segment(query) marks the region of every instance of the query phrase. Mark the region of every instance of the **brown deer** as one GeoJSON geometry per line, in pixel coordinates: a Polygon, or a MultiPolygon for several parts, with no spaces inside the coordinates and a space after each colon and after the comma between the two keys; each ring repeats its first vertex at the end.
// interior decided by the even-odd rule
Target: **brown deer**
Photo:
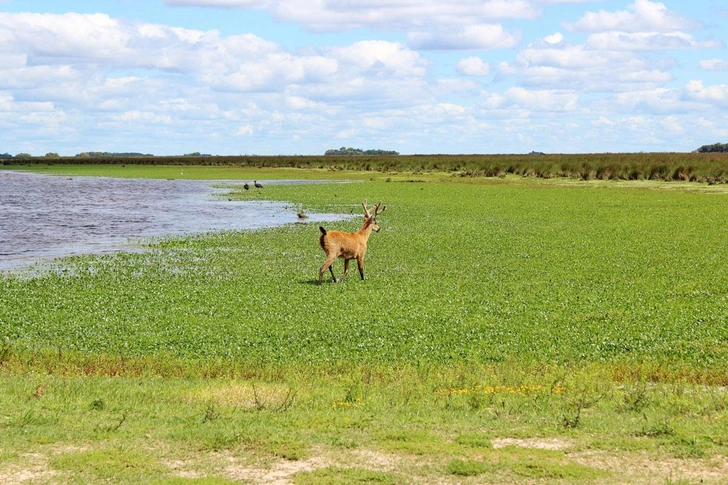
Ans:
{"type": "Polygon", "coordinates": [[[363,263],[365,254],[367,250],[367,241],[372,231],[379,232],[380,228],[376,222],[376,217],[386,210],[386,205],[380,209],[381,201],[374,208],[374,215],[370,215],[370,210],[367,206],[366,199],[362,204],[364,208],[364,223],[360,230],[356,232],[328,231],[321,226],[319,228],[322,234],[320,238],[320,245],[326,254],[326,259],[319,271],[318,285],[322,283],[323,275],[328,267],[331,273],[334,282],[338,282],[331,266],[338,257],[344,258],[344,272],[342,277],[339,281],[344,281],[348,273],[349,262],[353,259],[357,259],[358,269],[362,280],[364,280],[363,263]]]}

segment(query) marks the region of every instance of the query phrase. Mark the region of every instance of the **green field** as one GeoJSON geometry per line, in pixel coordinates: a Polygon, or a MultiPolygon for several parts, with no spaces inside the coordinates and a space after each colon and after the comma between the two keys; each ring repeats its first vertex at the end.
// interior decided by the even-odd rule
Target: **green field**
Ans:
{"type": "MultiPolygon", "coordinates": [[[[39,456],[37,483],[139,482],[140,476],[163,483],[262,483],[264,472],[289,467],[288,478],[296,483],[609,483],[719,483],[728,466],[728,257],[728,191],[720,185],[673,182],[461,177],[448,173],[398,173],[227,167],[184,167],[185,178],[356,178],[364,183],[267,186],[263,192],[233,193],[232,198],[286,200],[298,210],[360,214],[362,200],[383,201],[389,208],[378,220],[382,230],[370,238],[363,282],[354,269],[345,283],[315,285],[324,256],[318,245],[318,224],[160,240],[143,253],[68,258],[50,266],[0,277],[0,378],[6,391],[0,400],[0,481],[18,476],[26,456],[39,456]],[[108,461],[111,477],[87,464],[108,461]],[[652,474],[633,471],[645,463],[656,464],[652,474]],[[224,468],[227,458],[250,475],[224,468]]],[[[180,167],[52,167],[35,168],[51,173],[178,177],[180,167]]],[[[356,218],[326,227],[356,231],[361,223],[356,218]]]]}

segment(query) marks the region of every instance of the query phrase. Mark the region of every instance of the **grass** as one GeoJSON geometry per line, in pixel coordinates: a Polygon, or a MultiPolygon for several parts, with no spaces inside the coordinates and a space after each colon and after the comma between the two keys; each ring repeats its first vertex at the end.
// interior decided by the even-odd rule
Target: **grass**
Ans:
{"type": "Polygon", "coordinates": [[[650,180],[703,182],[713,184],[724,184],[728,178],[728,153],[604,153],[600,154],[478,155],[335,156],[219,156],[182,157],[178,156],[160,157],[97,157],[82,159],[76,157],[17,159],[7,159],[2,162],[12,166],[36,165],[40,166],[78,165],[95,166],[119,167],[126,171],[134,171],[136,167],[144,166],[147,171],[163,166],[196,166],[239,172],[240,168],[264,170],[285,169],[324,170],[330,172],[355,171],[372,173],[399,172],[417,173],[438,172],[468,177],[500,177],[515,175],[550,179],[560,177],[588,180],[650,180]]]}
{"type": "MultiPolygon", "coordinates": [[[[265,189],[265,197],[297,201],[313,209],[358,213],[361,199],[382,200],[389,205],[381,221],[384,230],[371,237],[364,284],[352,277],[345,285],[314,285],[322,258],[316,225],[298,225],[279,230],[233,232],[161,241],[148,253],[68,259],[61,268],[32,279],[10,275],[0,282],[0,318],[5,324],[2,336],[14,347],[59,349],[61,353],[147,357],[162,354],[185,359],[224,359],[243,364],[301,365],[481,362],[502,362],[508,358],[555,363],[636,361],[705,370],[705,379],[722,380],[709,369],[725,369],[728,362],[725,289],[728,285],[728,268],[721,251],[727,235],[725,226],[713,222],[727,217],[723,195],[678,192],[514,183],[463,184],[454,182],[408,183],[367,182],[363,184],[311,186],[271,186],[265,189]]],[[[355,231],[360,222],[353,220],[338,225],[355,231]]],[[[255,198],[261,194],[240,193],[240,198],[255,198]]]]}
{"type": "MultiPolygon", "coordinates": [[[[293,201],[311,210],[359,213],[363,198],[389,205],[379,221],[383,231],[371,236],[363,283],[356,274],[343,284],[315,285],[322,258],[316,225],[298,225],[272,230],[221,233],[156,241],[147,253],[75,257],[25,273],[2,275],[0,283],[0,481],[13,483],[24,471],[44,483],[152,482],[165,483],[224,483],[247,480],[257,484],[278,473],[297,483],[495,483],[524,480],[536,483],[664,483],[679,480],[719,483],[728,450],[728,324],[728,264],[723,254],[727,234],[725,193],[676,184],[450,177],[442,174],[335,174],[366,181],[360,184],[269,186],[259,193],[237,193],[235,197],[293,201]]],[[[266,169],[183,169],[191,178],[266,178],[266,169]]],[[[166,167],[144,173],[165,178],[180,167],[166,167]]],[[[290,178],[301,171],[277,169],[275,177],[290,178]]],[[[331,226],[357,230],[355,219],[331,226]]],[[[114,175],[130,167],[103,167],[114,175]]],[[[305,176],[323,178],[318,170],[305,176]]]]}
{"type": "MultiPolygon", "coordinates": [[[[380,480],[384,483],[459,483],[470,476],[474,483],[532,480],[536,483],[636,483],[648,477],[664,480],[679,462],[685,478],[690,468],[706,483],[721,483],[715,477],[725,472],[726,395],[707,388],[685,384],[656,384],[650,387],[650,404],[641,411],[630,411],[620,407],[622,387],[576,370],[565,379],[568,388],[562,392],[536,396],[505,391],[485,396],[478,406],[465,393],[445,397],[436,392],[439,383],[456,378],[448,373],[423,377],[414,371],[392,370],[389,374],[355,383],[360,389],[356,407],[332,406],[351,392],[351,375],[336,377],[288,376],[285,382],[271,380],[102,377],[85,377],[33,374],[0,376],[4,391],[0,397],[0,479],[8,484],[24,470],[43,483],[147,483],[186,479],[266,482],[265,477],[285,476],[297,483],[356,483],[380,480]],[[579,427],[563,427],[563,412],[588,391],[602,396],[585,409],[579,427]],[[287,385],[296,390],[290,406],[280,407],[287,385]]],[[[504,379],[505,370],[471,369],[468,378],[489,381],[504,379]]],[[[535,379],[531,371],[521,379],[535,379]]]]}

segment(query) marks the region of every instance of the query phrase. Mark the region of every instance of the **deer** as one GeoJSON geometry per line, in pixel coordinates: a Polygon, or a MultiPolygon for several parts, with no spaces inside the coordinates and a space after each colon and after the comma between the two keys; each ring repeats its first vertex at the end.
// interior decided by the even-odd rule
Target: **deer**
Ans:
{"type": "Polygon", "coordinates": [[[363,267],[364,257],[367,250],[367,242],[372,231],[379,232],[380,228],[375,219],[386,210],[386,205],[381,207],[381,201],[372,208],[367,208],[367,199],[362,204],[364,211],[364,224],[358,232],[328,231],[323,227],[319,226],[321,234],[319,241],[321,247],[326,254],[326,259],[319,271],[318,285],[321,285],[324,272],[329,268],[334,282],[343,282],[347,277],[350,260],[356,259],[361,279],[365,280],[363,267]],[[342,278],[337,281],[331,264],[339,257],[344,258],[344,272],[342,278]],[[374,209],[374,216],[369,212],[374,209]]]}

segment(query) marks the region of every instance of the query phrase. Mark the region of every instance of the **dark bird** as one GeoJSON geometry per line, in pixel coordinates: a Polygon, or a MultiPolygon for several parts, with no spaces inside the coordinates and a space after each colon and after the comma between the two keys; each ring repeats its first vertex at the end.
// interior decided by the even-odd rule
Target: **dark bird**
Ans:
{"type": "Polygon", "coordinates": [[[245,183],[244,186],[243,186],[246,191],[249,190],[250,187],[248,183],[245,183]]]}
{"type": "Polygon", "coordinates": [[[254,183],[255,187],[261,189],[259,188],[263,188],[263,186],[259,183],[256,181],[254,181],[254,183]]]}

